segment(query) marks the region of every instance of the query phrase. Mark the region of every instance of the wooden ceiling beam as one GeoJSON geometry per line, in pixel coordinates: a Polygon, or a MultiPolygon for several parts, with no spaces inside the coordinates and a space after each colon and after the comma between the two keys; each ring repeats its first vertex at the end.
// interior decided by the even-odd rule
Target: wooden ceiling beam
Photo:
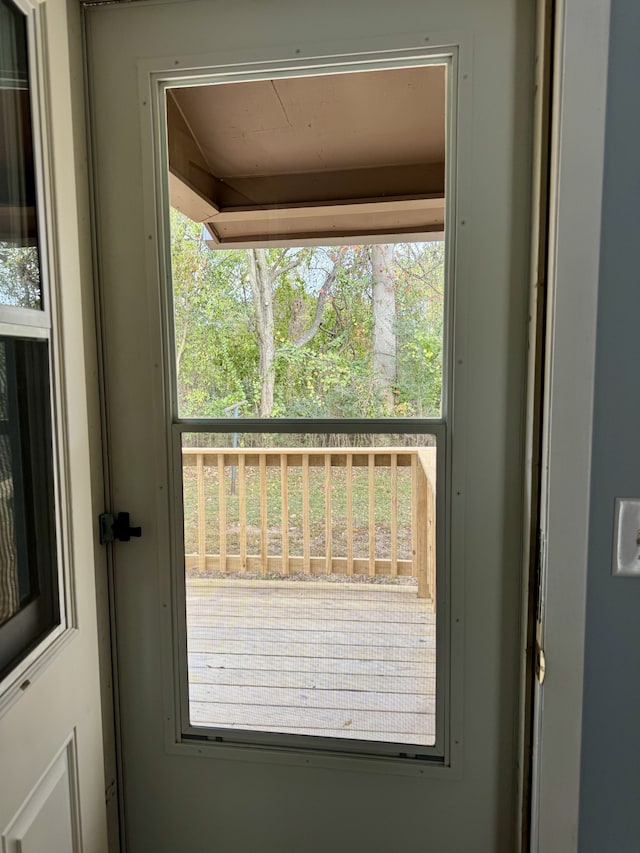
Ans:
{"type": "Polygon", "coordinates": [[[314,172],[243,176],[228,176],[221,179],[218,189],[218,204],[220,208],[251,206],[264,206],[359,201],[373,198],[420,197],[427,195],[443,196],[445,183],[445,163],[420,163],[341,170],[321,170],[314,172]]]}
{"type": "Polygon", "coordinates": [[[401,199],[307,206],[283,207],[254,210],[249,209],[222,211],[204,224],[212,238],[206,242],[213,248],[245,248],[249,245],[268,245],[316,242],[337,243],[359,241],[389,241],[401,236],[407,239],[441,239],[445,222],[445,200],[441,196],[418,199],[401,199]]]}

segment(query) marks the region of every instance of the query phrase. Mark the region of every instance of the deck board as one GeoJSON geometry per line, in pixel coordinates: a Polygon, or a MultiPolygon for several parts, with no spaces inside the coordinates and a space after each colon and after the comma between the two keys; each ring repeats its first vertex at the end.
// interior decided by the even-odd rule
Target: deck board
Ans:
{"type": "Polygon", "coordinates": [[[430,601],[417,598],[415,587],[315,582],[189,579],[187,583],[187,630],[191,721],[194,725],[416,744],[433,744],[435,729],[435,618],[430,601]]]}
{"type": "MultiPolygon", "coordinates": [[[[192,665],[189,671],[191,685],[203,684],[266,687],[288,687],[308,689],[335,689],[335,672],[323,672],[268,670],[251,670],[202,666],[192,665]]],[[[435,696],[435,675],[399,675],[394,672],[392,680],[388,675],[359,673],[356,681],[357,689],[376,692],[380,694],[399,691],[404,693],[425,696],[435,696]]]]}
{"type": "Polygon", "coordinates": [[[435,648],[434,632],[430,629],[421,632],[422,636],[417,636],[415,631],[405,633],[377,631],[373,634],[370,630],[365,633],[354,631],[335,631],[335,625],[331,625],[331,630],[323,631],[315,629],[306,631],[303,626],[293,629],[286,622],[281,628],[271,620],[262,627],[217,627],[213,622],[208,626],[190,626],[188,634],[190,639],[201,639],[210,637],[214,630],[217,642],[224,644],[228,642],[253,642],[258,640],[263,644],[269,646],[273,643],[284,642],[311,648],[320,643],[343,645],[346,641],[352,649],[361,646],[382,645],[386,647],[405,648],[435,648]]]}
{"type": "Polygon", "coordinates": [[[188,657],[190,666],[207,668],[213,671],[220,669],[239,669],[249,671],[313,672],[318,673],[332,673],[357,676],[369,674],[393,678],[397,675],[416,677],[434,672],[434,663],[348,659],[330,660],[314,657],[302,658],[293,656],[263,655],[247,655],[221,654],[213,652],[198,653],[191,652],[188,657]]]}

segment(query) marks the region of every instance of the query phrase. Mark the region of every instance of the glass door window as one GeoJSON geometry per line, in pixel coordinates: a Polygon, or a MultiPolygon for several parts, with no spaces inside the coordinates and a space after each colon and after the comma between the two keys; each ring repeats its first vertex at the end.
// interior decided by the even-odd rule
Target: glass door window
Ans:
{"type": "Polygon", "coordinates": [[[174,462],[180,501],[176,556],[184,596],[183,719],[191,733],[214,732],[217,737],[288,735],[335,742],[435,748],[443,701],[438,704],[436,592],[443,550],[438,471],[444,476],[447,286],[444,223],[446,65],[434,63],[392,70],[166,89],[166,104],[171,285],[174,462]],[[374,104],[383,91],[389,99],[375,116],[374,104]]]}

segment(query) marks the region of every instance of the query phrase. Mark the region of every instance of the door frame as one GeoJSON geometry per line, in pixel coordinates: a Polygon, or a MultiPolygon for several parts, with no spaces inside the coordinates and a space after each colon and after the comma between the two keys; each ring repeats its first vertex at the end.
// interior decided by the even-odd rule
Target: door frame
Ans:
{"type": "MultiPolygon", "coordinates": [[[[595,329],[597,305],[610,0],[550,0],[555,31],[553,58],[555,71],[551,103],[552,121],[550,198],[547,329],[542,462],[543,473],[541,527],[544,532],[544,642],[549,666],[544,688],[536,688],[533,740],[533,767],[530,850],[577,849],[587,559],[589,492],[591,456],[591,426],[595,378],[595,329]]],[[[538,0],[538,6],[545,6],[548,0],[538,0]]],[[[530,745],[522,739],[523,752],[530,745]]]]}
{"type": "MultiPolygon", "coordinates": [[[[374,761],[384,761],[385,772],[422,776],[460,777],[462,721],[462,692],[449,673],[463,662],[463,635],[451,629],[453,602],[461,600],[461,583],[450,570],[451,524],[451,425],[462,418],[453,409],[454,272],[458,231],[455,207],[461,101],[468,110],[469,86],[459,87],[459,78],[467,73],[465,40],[456,34],[457,45],[417,47],[385,38],[385,52],[380,51],[381,43],[367,39],[340,54],[334,44],[323,45],[309,58],[282,59],[277,51],[250,51],[261,59],[244,64],[235,52],[200,58],[176,59],[174,69],[163,58],[138,62],[139,103],[150,108],[148,113],[141,109],[143,145],[154,154],[144,166],[146,232],[154,237],[147,249],[147,269],[155,272],[147,281],[151,295],[160,282],[166,384],[163,414],[166,437],[165,454],[173,513],[170,541],[172,568],[163,590],[167,601],[173,601],[171,638],[166,627],[163,666],[173,677],[165,682],[165,749],[176,754],[237,757],[245,753],[247,760],[334,766],[340,759],[370,769],[374,761]],[[246,432],[335,432],[338,425],[341,432],[416,433],[431,434],[437,441],[438,494],[436,498],[438,614],[436,622],[436,738],[434,744],[410,750],[421,757],[433,759],[431,767],[397,758],[402,748],[395,743],[377,744],[373,755],[369,744],[347,739],[316,737],[314,749],[309,748],[307,736],[243,731],[241,739],[233,738],[234,730],[219,729],[226,742],[202,742],[207,729],[189,723],[187,648],[181,641],[187,630],[184,572],[181,442],[184,433],[227,431],[229,420],[179,417],[174,354],[169,212],[168,148],[157,143],[167,137],[167,122],[163,107],[167,91],[182,84],[210,85],[278,78],[396,69],[445,65],[447,101],[445,123],[449,140],[445,180],[450,232],[446,242],[446,278],[444,312],[442,411],[439,417],[416,419],[288,419],[242,420],[246,432]],[[255,746],[272,748],[259,752],[255,746]]],[[[413,239],[428,239],[429,234],[416,234],[413,239]]],[[[456,465],[461,468],[462,453],[458,451],[456,465]]],[[[292,244],[318,242],[293,239],[292,244]]]]}
{"type": "Polygon", "coordinates": [[[541,570],[542,640],[547,662],[545,684],[536,686],[534,699],[531,845],[531,851],[577,850],[578,835],[589,519],[597,308],[609,42],[610,0],[556,0],[554,15],[552,114],[546,319],[545,380],[541,466],[541,570]]]}

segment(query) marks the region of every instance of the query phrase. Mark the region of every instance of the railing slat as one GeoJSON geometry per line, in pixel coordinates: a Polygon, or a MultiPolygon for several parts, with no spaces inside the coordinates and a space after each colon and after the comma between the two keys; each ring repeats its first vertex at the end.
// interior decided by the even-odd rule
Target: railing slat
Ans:
{"type": "Polygon", "coordinates": [[[260,495],[260,512],[261,534],[261,574],[266,574],[268,567],[268,523],[267,500],[267,479],[266,458],[263,454],[260,458],[260,479],[259,483],[260,495]]]}
{"type": "Polygon", "coordinates": [[[227,569],[226,563],[227,539],[226,500],[224,454],[220,452],[217,456],[219,507],[218,505],[219,528],[219,538],[220,542],[219,553],[219,571],[226,573],[227,569]]]}
{"type": "Polygon", "coordinates": [[[241,454],[238,458],[238,494],[239,516],[239,541],[240,563],[240,571],[247,571],[247,536],[246,513],[246,480],[245,457],[241,454]]]}
{"type": "Polygon", "coordinates": [[[413,454],[411,464],[411,550],[413,565],[413,576],[418,577],[417,533],[418,525],[418,493],[418,483],[417,479],[418,469],[418,464],[417,455],[413,454]]]}
{"type": "Polygon", "coordinates": [[[204,469],[204,458],[203,454],[198,454],[197,461],[197,509],[198,543],[199,571],[203,574],[206,570],[206,509],[205,492],[204,469]]]}
{"type": "Polygon", "coordinates": [[[353,463],[352,456],[349,454],[346,459],[345,481],[346,501],[346,531],[347,553],[347,574],[352,576],[354,567],[353,560],[353,483],[352,479],[353,473],[353,463]]]}
{"type": "Polygon", "coordinates": [[[284,575],[289,575],[289,521],[288,498],[288,458],[286,453],[280,454],[281,478],[281,529],[282,551],[282,571],[284,575]]]}
{"type": "Polygon", "coordinates": [[[375,484],[375,457],[374,453],[369,453],[368,458],[368,516],[369,550],[369,569],[368,573],[371,578],[375,576],[376,529],[375,520],[375,484]]]}
{"type": "MultiPolygon", "coordinates": [[[[416,525],[415,540],[416,544],[414,574],[418,581],[418,598],[427,598],[429,594],[428,582],[429,562],[428,531],[429,501],[429,482],[424,464],[420,463],[416,465],[414,473],[416,480],[416,506],[415,513],[416,525]]],[[[416,453],[416,463],[419,457],[416,453]]]]}
{"type": "Polygon", "coordinates": [[[434,488],[431,479],[429,481],[428,502],[428,594],[433,604],[434,610],[436,606],[436,532],[435,517],[436,509],[434,488]]]}
{"type": "Polygon", "coordinates": [[[309,456],[305,453],[302,458],[302,492],[303,514],[302,526],[303,530],[303,570],[306,574],[310,572],[310,495],[309,456]]]}
{"type": "Polygon", "coordinates": [[[392,453],[390,467],[390,485],[391,495],[390,518],[390,549],[391,573],[393,577],[397,577],[398,565],[398,484],[397,455],[392,453]]]}
{"type": "Polygon", "coordinates": [[[333,554],[332,539],[332,474],[331,455],[329,452],[325,457],[325,476],[324,480],[325,502],[325,549],[326,575],[332,574],[332,558],[333,554]]]}

